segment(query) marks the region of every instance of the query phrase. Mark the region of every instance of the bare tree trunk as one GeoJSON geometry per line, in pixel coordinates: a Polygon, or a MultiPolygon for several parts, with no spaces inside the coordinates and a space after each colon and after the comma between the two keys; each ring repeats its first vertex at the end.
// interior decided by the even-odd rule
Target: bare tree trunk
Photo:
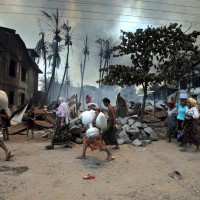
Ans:
{"type": "Polygon", "coordinates": [[[83,83],[82,76],[83,72],[83,68],[82,61],[80,65],[81,79],[81,84],[80,88],[79,101],[79,105],[81,102],[82,93],[83,83]]]}
{"type": "Polygon", "coordinates": [[[81,71],[82,69],[81,74],[81,85],[80,92],[79,103],[80,103],[82,99],[82,105],[84,109],[84,93],[83,86],[84,74],[86,62],[86,54],[84,57],[84,64],[82,65],[81,63],[81,71]]]}
{"type": "Polygon", "coordinates": [[[66,96],[68,100],[69,96],[69,87],[70,85],[69,84],[68,71],[67,69],[66,80],[66,96]]]}
{"type": "Polygon", "coordinates": [[[103,68],[101,80],[103,79],[105,70],[107,65],[107,59],[105,59],[104,66],[103,68]]]}
{"type": "Polygon", "coordinates": [[[51,102],[52,98],[51,100],[52,94],[52,88],[51,86],[48,96],[48,101],[51,102]]]}
{"type": "Polygon", "coordinates": [[[45,62],[44,76],[45,86],[44,85],[45,92],[46,94],[47,88],[47,79],[46,72],[47,74],[47,69],[46,58],[44,62],[45,62]]]}
{"type": "MultiPolygon", "coordinates": [[[[83,89],[84,72],[85,72],[85,67],[86,67],[86,57],[88,56],[85,54],[85,56],[84,56],[83,73],[82,73],[82,102],[83,102],[83,108],[84,108],[84,100],[86,100],[84,99],[84,89],[83,89]]],[[[86,38],[87,39],[87,38],[86,38]]],[[[86,41],[87,41],[87,40],[86,41]]]]}
{"type": "MultiPolygon", "coordinates": [[[[58,97],[59,98],[63,85],[65,78],[69,79],[68,78],[68,76],[66,76],[66,72],[68,75],[68,71],[69,65],[68,66],[69,52],[69,45],[67,45],[67,54],[65,68],[64,75],[63,76],[61,85],[59,90],[58,97]]],[[[68,99],[68,96],[67,97],[68,99]]]]}
{"type": "Polygon", "coordinates": [[[58,7],[56,10],[55,31],[56,29],[55,33],[56,32],[54,39],[56,41],[55,44],[56,45],[55,48],[55,52],[52,53],[54,53],[53,58],[53,63],[52,74],[50,80],[49,86],[48,87],[47,92],[44,99],[43,103],[45,102],[48,96],[50,89],[54,83],[55,81],[55,75],[56,69],[58,62],[57,63],[58,55],[58,46],[60,41],[59,38],[60,38],[59,35],[60,31],[59,30],[59,18],[58,7]]]}
{"type": "Polygon", "coordinates": [[[88,36],[86,35],[85,45],[84,50],[84,61],[83,66],[81,62],[81,86],[80,93],[79,104],[81,101],[81,95],[82,97],[82,104],[84,110],[84,99],[85,101],[84,97],[84,93],[83,86],[84,75],[86,64],[86,59],[89,52],[88,51],[88,36]]]}
{"type": "Polygon", "coordinates": [[[43,44],[43,48],[42,46],[43,50],[44,64],[45,64],[44,73],[44,81],[45,87],[44,85],[45,92],[46,94],[47,88],[47,66],[46,53],[46,49],[44,43],[43,44]]]}
{"type": "Polygon", "coordinates": [[[44,102],[45,102],[49,93],[50,89],[53,85],[55,81],[55,74],[57,65],[57,61],[58,49],[58,42],[56,42],[56,46],[55,51],[53,58],[53,62],[52,73],[48,87],[45,97],[44,102]]]}
{"type": "MultiPolygon", "coordinates": [[[[99,82],[100,80],[101,82],[101,78],[102,70],[101,72],[102,68],[102,53],[103,49],[102,42],[101,43],[101,48],[100,52],[101,50],[100,57],[100,61],[99,76],[99,82]]],[[[100,82],[99,83],[99,90],[98,101],[98,105],[102,106],[101,105],[101,94],[102,86],[101,88],[102,83],[100,82]]]]}
{"type": "Polygon", "coordinates": [[[143,85],[143,90],[144,94],[143,98],[143,102],[141,110],[140,121],[142,124],[143,122],[144,115],[146,102],[147,97],[147,93],[148,83],[145,82],[143,85]]]}

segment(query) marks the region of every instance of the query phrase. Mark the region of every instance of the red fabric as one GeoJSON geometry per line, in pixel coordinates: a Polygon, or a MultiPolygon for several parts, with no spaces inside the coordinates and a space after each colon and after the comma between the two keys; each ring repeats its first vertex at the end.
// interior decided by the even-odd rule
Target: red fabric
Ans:
{"type": "Polygon", "coordinates": [[[88,97],[88,102],[91,103],[92,97],[92,95],[86,95],[87,99],[88,97]]]}
{"type": "Polygon", "coordinates": [[[4,119],[5,121],[9,119],[9,117],[7,113],[5,113],[1,115],[3,121],[4,119]]]}
{"type": "Polygon", "coordinates": [[[106,145],[101,136],[98,137],[98,138],[91,140],[87,139],[89,138],[84,138],[83,141],[84,144],[88,145],[91,149],[92,151],[98,149],[98,148],[101,149],[105,149],[106,145]]]}

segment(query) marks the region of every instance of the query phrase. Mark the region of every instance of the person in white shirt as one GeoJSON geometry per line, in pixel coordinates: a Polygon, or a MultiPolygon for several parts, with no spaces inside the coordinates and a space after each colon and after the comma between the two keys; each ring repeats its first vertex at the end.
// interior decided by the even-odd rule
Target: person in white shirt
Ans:
{"type": "Polygon", "coordinates": [[[196,146],[196,150],[194,151],[199,151],[200,137],[200,135],[198,131],[198,127],[199,109],[196,100],[192,98],[188,98],[190,99],[187,99],[187,105],[188,107],[186,108],[185,119],[183,123],[184,123],[183,138],[183,149],[180,150],[182,151],[186,151],[187,149],[187,145],[188,143],[193,144],[196,146]]]}
{"type": "Polygon", "coordinates": [[[176,126],[177,116],[178,110],[173,101],[168,101],[167,103],[168,109],[167,126],[167,130],[168,142],[171,142],[171,137],[174,133],[175,135],[176,130],[176,126]]]}
{"type": "Polygon", "coordinates": [[[63,97],[59,97],[58,102],[58,106],[59,104],[56,114],[57,120],[53,135],[52,140],[50,145],[45,146],[46,150],[50,150],[54,149],[54,145],[57,144],[62,144],[66,143],[66,148],[72,148],[71,144],[70,143],[70,139],[71,137],[68,130],[69,121],[70,111],[68,104],[65,98],[63,97]]]}

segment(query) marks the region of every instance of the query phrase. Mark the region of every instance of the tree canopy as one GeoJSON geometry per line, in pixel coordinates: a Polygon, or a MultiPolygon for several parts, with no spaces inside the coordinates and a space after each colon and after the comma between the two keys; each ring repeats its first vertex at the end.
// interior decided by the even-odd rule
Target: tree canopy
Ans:
{"type": "Polygon", "coordinates": [[[168,82],[179,79],[189,70],[191,70],[193,62],[196,62],[199,58],[199,47],[195,44],[197,38],[200,34],[198,31],[194,31],[188,34],[184,33],[181,28],[178,24],[171,24],[167,27],[165,26],[156,28],[152,27],[148,27],[145,29],[137,29],[135,33],[129,32],[121,31],[122,34],[120,38],[121,40],[121,44],[113,48],[114,56],[117,57],[129,55],[133,65],[132,66],[118,65],[110,65],[107,71],[107,75],[100,81],[104,84],[112,85],[116,84],[120,86],[137,84],[135,85],[142,85],[144,93],[143,105],[142,110],[141,121],[143,121],[143,116],[147,94],[147,90],[150,83],[155,83],[168,82]],[[184,63],[187,58],[188,63],[184,63]],[[181,55],[178,58],[177,55],[181,55]]]}

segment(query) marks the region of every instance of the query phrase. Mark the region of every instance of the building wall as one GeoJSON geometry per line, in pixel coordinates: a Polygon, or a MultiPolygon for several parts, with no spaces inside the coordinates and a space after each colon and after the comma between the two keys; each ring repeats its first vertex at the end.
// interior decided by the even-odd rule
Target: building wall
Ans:
{"type": "Polygon", "coordinates": [[[38,71],[35,70],[27,56],[28,54],[24,51],[28,51],[20,43],[13,34],[0,30],[0,86],[0,90],[4,90],[7,94],[9,99],[10,104],[15,106],[19,106],[25,103],[32,98],[37,91],[38,87],[38,71]],[[12,77],[14,70],[10,70],[11,64],[15,69],[15,77],[12,77]]]}

